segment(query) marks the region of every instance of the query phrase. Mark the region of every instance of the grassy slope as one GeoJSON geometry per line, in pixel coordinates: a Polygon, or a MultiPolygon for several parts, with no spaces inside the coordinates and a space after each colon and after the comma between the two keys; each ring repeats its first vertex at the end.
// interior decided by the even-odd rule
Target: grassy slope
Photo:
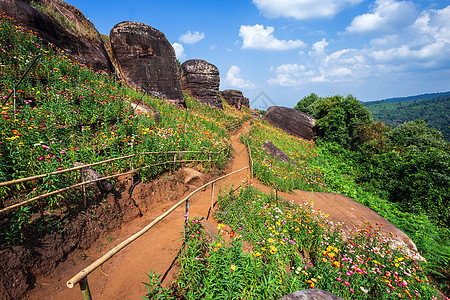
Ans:
{"type": "MultiPolygon", "coordinates": [[[[19,26],[6,15],[0,14],[0,20],[0,97],[5,104],[0,106],[0,181],[11,180],[73,167],[74,162],[91,163],[130,154],[151,151],[159,152],[181,150],[226,151],[220,156],[212,156],[219,159],[213,166],[220,169],[227,161],[230,142],[226,131],[243,122],[246,115],[225,105],[224,111],[204,107],[195,100],[186,96],[188,111],[167,102],[118,85],[110,74],[94,71],[72,59],[66,54],[52,47],[45,47],[35,33],[19,26]],[[137,116],[129,103],[142,101],[157,111],[160,116],[159,124],[152,116],[137,116]],[[16,83],[37,55],[42,55],[10,99],[6,100],[16,83]]],[[[77,174],[71,173],[40,181],[36,181],[0,188],[1,207],[70,185],[77,180],[77,174]]],[[[128,160],[94,167],[95,170],[105,175],[128,170],[130,166],[128,160]]],[[[173,159],[173,155],[146,155],[134,160],[134,168],[173,159]]],[[[140,172],[144,179],[158,174],[169,169],[169,165],[163,165],[140,172]]],[[[63,196],[72,200],[74,205],[80,200],[77,190],[67,191],[63,196]]],[[[48,208],[58,207],[61,196],[46,197],[48,208]]],[[[209,159],[208,154],[188,154],[184,159],[209,159]]],[[[20,209],[18,213],[25,213],[26,220],[33,211],[24,211],[20,209]]]]}
{"type": "Polygon", "coordinates": [[[402,230],[412,238],[421,253],[429,262],[430,271],[440,278],[446,280],[444,275],[440,276],[437,272],[446,272],[450,266],[450,231],[446,228],[439,228],[424,214],[413,214],[402,211],[397,205],[372,194],[356,183],[356,169],[351,166],[348,159],[342,149],[322,146],[318,147],[312,142],[294,138],[280,130],[269,126],[264,122],[257,121],[247,137],[250,142],[254,160],[254,175],[266,184],[276,186],[281,190],[289,190],[298,189],[342,193],[369,207],[387,219],[402,230]],[[261,146],[265,140],[271,141],[297,163],[297,165],[284,163],[272,158],[261,146]]]}

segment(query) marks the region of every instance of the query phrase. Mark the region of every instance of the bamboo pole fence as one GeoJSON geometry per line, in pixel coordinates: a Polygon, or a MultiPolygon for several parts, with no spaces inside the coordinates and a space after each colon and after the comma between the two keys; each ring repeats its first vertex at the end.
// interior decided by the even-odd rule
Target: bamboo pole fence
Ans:
{"type": "Polygon", "coordinates": [[[206,151],[178,151],[156,152],[146,152],[138,153],[110,159],[81,166],[71,168],[63,170],[53,172],[45,174],[38,175],[30,177],[13,180],[0,183],[0,187],[7,186],[14,184],[17,184],[37,179],[45,178],[45,177],[76,171],[85,168],[99,165],[116,161],[130,158],[141,155],[145,155],[168,154],[172,154],[179,153],[177,154],[198,153],[206,153],[217,154],[222,153],[226,150],[222,148],[222,150],[214,152],[206,151]]]}
{"type": "Polygon", "coordinates": [[[176,163],[205,162],[217,161],[221,158],[211,160],[211,153],[216,154],[223,153],[225,149],[216,152],[204,151],[178,151],[156,152],[147,152],[125,156],[85,165],[76,167],[47,174],[39,175],[31,177],[0,183],[0,187],[14,184],[20,182],[24,182],[53,175],[76,171],[89,167],[121,159],[127,159],[131,157],[139,155],[160,154],[174,154],[174,159],[169,161],[162,162],[139,168],[126,172],[112,175],[91,180],[84,181],[83,171],[81,171],[82,182],[44,194],[32,198],[7,207],[0,210],[0,214],[41,199],[81,186],[83,190],[83,198],[84,206],[87,205],[86,201],[85,186],[96,182],[127,175],[136,173],[142,170],[161,165],[173,163],[175,168],[176,163]],[[209,153],[209,160],[176,160],[176,155],[186,153],[209,153]]]}
{"type": "Polygon", "coordinates": [[[250,174],[250,178],[253,178],[253,161],[251,152],[251,148],[250,148],[248,140],[245,136],[244,138],[246,141],[248,151],[249,155],[249,160],[250,174]]]}
{"type": "MultiPolygon", "coordinates": [[[[189,200],[192,196],[209,185],[214,183],[227,177],[247,169],[249,169],[249,165],[245,167],[215,179],[209,182],[198,188],[192,192],[187,196],[174,205],[168,210],[153,221],[138,232],[133,235],[112,249],[96,261],[81,271],[69,280],[68,280],[66,284],[69,288],[73,288],[77,283],[83,282],[83,286],[79,285],[83,295],[86,291],[86,288],[89,289],[87,282],[87,276],[95,270],[128,245],[137,239],[166,217],[178,207],[189,200]]],[[[188,210],[188,203],[186,207],[188,210]]]]}

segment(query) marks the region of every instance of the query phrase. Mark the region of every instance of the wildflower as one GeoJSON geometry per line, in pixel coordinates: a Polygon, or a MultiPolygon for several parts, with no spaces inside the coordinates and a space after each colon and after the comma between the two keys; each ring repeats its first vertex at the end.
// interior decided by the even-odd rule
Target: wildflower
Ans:
{"type": "Polygon", "coordinates": [[[233,231],[230,232],[230,237],[233,238],[235,234],[235,232],[233,231]]]}
{"type": "Polygon", "coordinates": [[[223,245],[219,242],[216,244],[217,248],[219,248],[223,245]]]}
{"type": "Polygon", "coordinates": [[[335,279],[340,282],[342,281],[342,279],[338,277],[338,278],[335,279]]]}
{"type": "Polygon", "coordinates": [[[354,293],[354,290],[351,288],[349,288],[350,292],[354,293]]]}
{"type": "Polygon", "coordinates": [[[367,294],[368,292],[368,290],[361,286],[360,285],[360,290],[365,293],[367,294]]]}
{"type": "Polygon", "coordinates": [[[198,261],[200,258],[199,257],[195,257],[195,261],[198,261]]]}
{"type": "Polygon", "coordinates": [[[232,266],[231,264],[230,271],[234,271],[236,269],[236,265],[233,264],[232,266]]]}

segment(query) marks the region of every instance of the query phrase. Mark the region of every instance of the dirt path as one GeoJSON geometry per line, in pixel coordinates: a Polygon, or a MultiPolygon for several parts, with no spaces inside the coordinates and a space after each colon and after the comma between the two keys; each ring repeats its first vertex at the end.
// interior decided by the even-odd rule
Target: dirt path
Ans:
{"type": "MultiPolygon", "coordinates": [[[[88,276],[89,285],[93,299],[137,299],[146,294],[146,289],[142,282],[149,282],[145,273],[153,270],[158,273],[165,273],[181,246],[181,241],[184,224],[185,207],[182,205],[148,232],[125,248],[102,266],[88,276]]],[[[58,266],[51,276],[37,278],[36,287],[31,293],[29,299],[81,299],[81,294],[78,285],[71,289],[67,288],[66,281],[122,241],[141,229],[175,203],[168,203],[163,207],[157,207],[142,217],[125,224],[121,229],[109,235],[115,239],[108,244],[100,243],[92,247],[85,253],[87,258],[73,256],[58,266]]],[[[239,140],[240,133],[244,130],[248,130],[248,123],[231,136],[235,157],[231,160],[227,169],[227,173],[240,169],[248,165],[248,157],[246,148],[239,140]]],[[[193,196],[190,200],[190,216],[202,216],[206,218],[211,202],[211,186],[193,196]]],[[[234,185],[238,187],[249,175],[248,171],[242,171],[216,183],[215,188],[215,200],[220,190],[234,185]]],[[[175,272],[171,271],[166,279],[165,284],[173,281],[175,272]]],[[[218,224],[210,218],[214,226],[218,224]]]]}
{"type": "MultiPolygon", "coordinates": [[[[98,269],[89,275],[89,284],[93,299],[137,299],[146,294],[146,289],[142,282],[148,282],[146,272],[153,270],[158,273],[165,273],[181,246],[180,240],[182,236],[183,226],[184,204],[140,238],[128,246],[98,269]]],[[[128,223],[121,229],[111,234],[115,239],[105,246],[93,246],[87,254],[88,259],[83,260],[79,257],[71,257],[57,268],[50,276],[43,278],[37,278],[36,287],[30,295],[30,299],[82,299],[78,285],[71,289],[66,287],[66,281],[116,245],[142,228],[170,207],[174,203],[167,203],[166,207],[156,207],[142,217],[128,223]]],[[[365,220],[369,226],[376,226],[376,223],[383,223],[383,229],[387,232],[391,232],[411,247],[415,247],[414,243],[402,232],[386,220],[367,207],[347,197],[338,194],[316,193],[301,191],[296,191],[292,193],[278,193],[279,197],[289,200],[293,200],[296,204],[302,205],[312,199],[314,203],[314,208],[328,214],[330,219],[334,222],[343,222],[348,230],[352,230],[354,224],[363,224],[365,220]]],[[[240,142],[240,134],[249,130],[250,126],[247,122],[231,136],[234,155],[227,168],[227,173],[237,170],[249,165],[249,157],[245,145],[240,142]]],[[[191,197],[190,204],[190,217],[197,216],[207,216],[211,201],[211,186],[191,197]]],[[[238,186],[249,177],[249,172],[243,171],[216,183],[215,188],[215,200],[220,189],[228,189],[231,185],[238,186]]],[[[254,180],[253,185],[265,193],[271,193],[270,187],[265,186],[254,180]]],[[[176,270],[172,270],[166,279],[165,284],[173,281],[176,270]]],[[[217,224],[211,216],[209,220],[215,225],[217,224]]]]}

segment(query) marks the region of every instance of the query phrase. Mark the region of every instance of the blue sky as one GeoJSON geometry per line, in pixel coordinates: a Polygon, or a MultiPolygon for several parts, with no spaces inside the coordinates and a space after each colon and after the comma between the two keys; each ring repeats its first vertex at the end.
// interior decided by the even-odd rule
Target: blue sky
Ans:
{"type": "Polygon", "coordinates": [[[385,0],[258,0],[194,1],[170,0],[162,1],[71,0],[65,1],[79,8],[94,24],[100,33],[108,35],[113,26],[122,21],[140,21],[162,31],[174,47],[181,62],[196,58],[205,60],[219,67],[221,79],[220,90],[232,88],[242,90],[249,99],[252,107],[265,109],[267,105],[279,105],[292,107],[303,97],[313,92],[323,97],[335,94],[351,94],[363,101],[444,91],[450,91],[450,0],[413,0],[409,1],[385,0]]]}

